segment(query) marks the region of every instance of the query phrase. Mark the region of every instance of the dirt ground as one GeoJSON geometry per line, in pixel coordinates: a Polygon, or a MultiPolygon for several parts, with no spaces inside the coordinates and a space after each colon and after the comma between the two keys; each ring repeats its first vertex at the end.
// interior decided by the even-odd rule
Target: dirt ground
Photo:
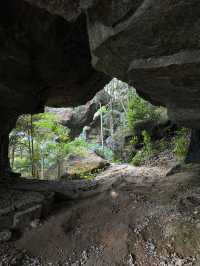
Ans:
{"type": "Polygon", "coordinates": [[[0,265],[45,265],[58,265],[117,266],[130,265],[145,266],[165,266],[200,265],[200,165],[190,165],[181,169],[179,173],[167,176],[159,175],[153,171],[147,174],[144,170],[140,169],[143,173],[143,179],[137,175],[129,175],[122,179],[107,191],[90,198],[62,203],[57,203],[55,211],[50,217],[35,228],[27,228],[23,234],[15,240],[0,246],[0,265]]]}

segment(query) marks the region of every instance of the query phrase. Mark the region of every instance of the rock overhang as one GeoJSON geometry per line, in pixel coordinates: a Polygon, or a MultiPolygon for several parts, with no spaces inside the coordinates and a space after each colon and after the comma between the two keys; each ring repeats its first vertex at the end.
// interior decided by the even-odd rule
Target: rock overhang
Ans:
{"type": "MultiPolygon", "coordinates": [[[[0,13],[0,111],[0,123],[2,127],[0,138],[2,147],[5,137],[13,126],[17,116],[23,113],[34,113],[41,112],[45,104],[53,106],[69,106],[82,104],[88,100],[109,81],[110,77],[116,77],[134,86],[140,95],[155,104],[167,106],[171,120],[189,127],[199,129],[200,115],[199,63],[200,47],[199,37],[200,19],[200,2],[196,0],[166,0],[123,0],[119,1],[95,0],[54,0],[50,1],[42,0],[18,0],[14,1],[8,0],[2,3],[0,13]]],[[[8,152],[1,152],[3,158],[8,152]]],[[[0,149],[5,151],[6,147],[0,149]]]]}

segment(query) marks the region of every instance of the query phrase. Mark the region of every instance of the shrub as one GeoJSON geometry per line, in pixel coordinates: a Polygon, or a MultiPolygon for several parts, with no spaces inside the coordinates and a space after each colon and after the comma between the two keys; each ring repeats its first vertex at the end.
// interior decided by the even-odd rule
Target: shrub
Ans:
{"type": "Polygon", "coordinates": [[[133,157],[132,162],[135,166],[139,166],[143,162],[152,156],[153,156],[154,152],[154,150],[153,143],[152,143],[150,135],[145,131],[142,132],[143,140],[143,146],[142,150],[141,150],[133,157]]]}
{"type": "Polygon", "coordinates": [[[88,143],[88,148],[93,151],[98,155],[109,161],[113,161],[114,159],[114,154],[112,150],[105,146],[103,149],[102,146],[100,144],[94,143],[90,143],[89,145],[88,143]]]}
{"type": "Polygon", "coordinates": [[[188,146],[189,140],[189,130],[185,128],[181,128],[181,129],[177,131],[176,135],[173,141],[173,151],[176,156],[181,159],[185,157],[187,153],[188,146]]]}
{"type": "Polygon", "coordinates": [[[146,120],[156,120],[159,118],[160,114],[160,113],[155,106],[151,105],[151,104],[140,97],[135,93],[130,93],[128,101],[128,108],[127,115],[128,125],[130,129],[134,131],[134,126],[137,121],[146,120]]]}
{"type": "Polygon", "coordinates": [[[140,152],[139,150],[135,156],[134,156],[132,160],[132,164],[135,166],[140,166],[143,161],[144,157],[144,154],[142,149],[140,152]]]}

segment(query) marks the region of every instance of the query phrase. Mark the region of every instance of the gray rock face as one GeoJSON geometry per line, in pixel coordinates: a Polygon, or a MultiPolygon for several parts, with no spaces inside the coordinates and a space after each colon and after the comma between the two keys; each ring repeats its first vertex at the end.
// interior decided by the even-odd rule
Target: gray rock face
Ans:
{"type": "Polygon", "coordinates": [[[95,93],[103,87],[108,80],[105,74],[98,72],[92,67],[86,23],[86,19],[85,15],[79,16],[76,21],[70,23],[63,19],[35,6],[32,6],[22,0],[13,1],[9,0],[2,4],[0,12],[0,38],[1,42],[0,49],[0,95],[1,99],[0,108],[0,124],[1,128],[0,135],[0,175],[5,177],[7,169],[9,169],[8,156],[8,133],[14,125],[18,115],[25,113],[33,113],[42,112],[45,103],[51,106],[65,106],[81,104],[92,98],[95,93]]]}
{"type": "Polygon", "coordinates": [[[154,103],[163,105],[168,108],[170,118],[178,123],[194,128],[200,129],[200,97],[199,80],[200,70],[199,66],[200,56],[199,28],[200,2],[196,0],[179,0],[175,1],[151,0],[123,0],[119,1],[95,0],[55,0],[51,1],[41,0],[20,0],[14,1],[8,0],[1,4],[0,15],[0,95],[1,99],[0,108],[1,141],[0,150],[0,168],[1,176],[5,175],[5,169],[9,168],[7,154],[7,136],[18,115],[22,113],[35,113],[43,110],[44,103],[55,106],[80,104],[90,99],[108,80],[107,75],[121,79],[135,86],[138,92],[144,97],[154,103]]]}
{"type": "Polygon", "coordinates": [[[99,103],[100,104],[105,105],[109,102],[110,96],[104,89],[100,91],[94,96],[94,98],[89,101],[84,105],[72,108],[61,108],[61,110],[56,108],[47,108],[47,111],[55,113],[57,117],[61,124],[69,128],[70,130],[70,135],[73,139],[74,138],[79,136],[83,130],[84,126],[88,126],[95,123],[93,120],[94,115],[100,107],[99,103]]]}
{"type": "Polygon", "coordinates": [[[8,229],[19,229],[21,230],[30,225],[31,222],[42,217],[46,217],[49,211],[52,207],[53,202],[54,198],[54,193],[48,192],[44,193],[32,192],[34,191],[28,192],[22,191],[9,189],[1,185],[0,194],[0,242],[5,241],[11,237],[9,233],[8,229]]]}
{"type": "Polygon", "coordinates": [[[6,242],[10,240],[12,236],[12,235],[11,231],[7,230],[4,230],[0,232],[0,242],[6,242]]]}
{"type": "MultiPolygon", "coordinates": [[[[175,120],[191,127],[198,127],[200,117],[199,113],[199,61],[200,57],[198,32],[200,25],[199,19],[200,9],[200,4],[198,0],[190,1],[172,1],[150,0],[102,1],[98,0],[54,1],[48,2],[44,0],[36,0],[38,1],[26,0],[31,4],[63,17],[66,21],[70,22],[74,21],[85,20],[81,14],[86,12],[87,20],[87,28],[84,33],[82,28],[78,33],[89,34],[90,50],[87,52],[91,53],[93,66],[97,69],[108,74],[129,82],[135,86],[141,95],[155,103],[164,105],[168,107],[170,116],[175,120]]],[[[52,61],[56,58],[51,57],[52,61]]],[[[77,71],[79,75],[82,73],[77,71]]]]}
{"type": "Polygon", "coordinates": [[[117,1],[103,1],[101,9],[106,10],[102,16],[100,14],[100,3],[97,3],[95,7],[88,11],[89,21],[89,28],[90,41],[93,58],[93,64],[96,68],[113,76],[116,76],[133,84],[141,95],[155,103],[167,106],[171,118],[178,122],[191,127],[199,127],[199,100],[200,92],[198,88],[199,78],[199,62],[200,56],[198,36],[200,7],[199,1],[171,1],[149,0],[147,1],[122,1],[118,4],[113,3],[117,1]],[[116,5],[121,12],[116,13],[115,8],[116,5]]]}

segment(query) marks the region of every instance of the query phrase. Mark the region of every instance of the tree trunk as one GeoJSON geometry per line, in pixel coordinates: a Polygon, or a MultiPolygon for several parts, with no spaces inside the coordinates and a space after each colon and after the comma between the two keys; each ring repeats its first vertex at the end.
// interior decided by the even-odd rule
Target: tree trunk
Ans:
{"type": "Polygon", "coordinates": [[[113,110],[113,102],[111,97],[110,106],[111,111],[110,116],[110,134],[112,138],[114,134],[114,125],[113,110]]]}
{"type": "Polygon", "coordinates": [[[102,106],[100,102],[99,106],[100,104],[100,111],[101,109],[100,114],[100,121],[101,135],[101,141],[102,149],[104,149],[104,142],[103,127],[103,118],[102,109],[101,111],[102,106]]]}
{"type": "Polygon", "coordinates": [[[34,159],[34,150],[33,135],[33,125],[32,116],[31,114],[30,121],[30,125],[28,121],[28,128],[27,126],[28,130],[27,132],[28,136],[28,144],[29,154],[31,166],[31,173],[33,178],[35,175],[34,159]]]}
{"type": "Polygon", "coordinates": [[[57,163],[57,178],[59,179],[61,176],[61,168],[60,161],[58,158],[57,163]]]}
{"type": "Polygon", "coordinates": [[[41,163],[41,179],[44,179],[44,157],[42,154],[41,163]]]}
{"type": "Polygon", "coordinates": [[[32,169],[32,176],[35,176],[36,172],[34,161],[34,147],[33,132],[33,118],[31,114],[30,118],[30,122],[31,130],[30,128],[31,142],[31,153],[32,169]]]}
{"type": "Polygon", "coordinates": [[[14,144],[12,148],[11,161],[11,167],[13,168],[14,167],[15,155],[15,148],[14,144]]]}

